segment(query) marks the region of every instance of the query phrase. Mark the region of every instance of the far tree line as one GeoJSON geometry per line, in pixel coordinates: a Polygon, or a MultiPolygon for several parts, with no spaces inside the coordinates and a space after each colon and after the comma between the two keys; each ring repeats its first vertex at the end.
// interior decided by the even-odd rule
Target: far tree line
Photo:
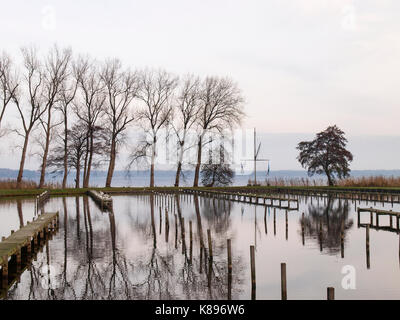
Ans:
{"type": "Polygon", "coordinates": [[[54,46],[44,54],[39,53],[37,48],[30,46],[21,49],[22,64],[18,66],[7,53],[0,53],[0,132],[4,132],[4,116],[8,108],[15,108],[18,115],[19,125],[11,130],[21,138],[21,154],[17,182],[17,188],[22,184],[25,162],[29,146],[33,140],[39,147],[39,154],[41,162],[39,188],[45,185],[46,171],[57,170],[63,174],[62,187],[67,187],[68,172],[76,170],[75,187],[89,187],[91,172],[97,166],[106,164],[108,168],[105,187],[111,186],[118,154],[122,147],[127,141],[126,133],[129,126],[137,126],[143,128],[147,134],[146,140],[141,143],[137,142],[137,146],[130,159],[132,162],[144,157],[150,160],[150,187],[155,186],[154,175],[157,142],[160,130],[166,126],[172,127],[178,141],[175,186],[179,186],[182,172],[184,154],[187,149],[187,135],[189,131],[195,131],[197,135],[196,149],[197,155],[193,185],[198,187],[206,134],[211,131],[218,132],[237,127],[244,116],[244,99],[238,85],[229,77],[209,76],[204,78],[194,75],[185,75],[181,77],[161,69],[130,70],[117,57],[99,61],[87,55],[74,55],[71,49],[54,46]],[[82,174],[83,182],[79,181],[82,174]]]}

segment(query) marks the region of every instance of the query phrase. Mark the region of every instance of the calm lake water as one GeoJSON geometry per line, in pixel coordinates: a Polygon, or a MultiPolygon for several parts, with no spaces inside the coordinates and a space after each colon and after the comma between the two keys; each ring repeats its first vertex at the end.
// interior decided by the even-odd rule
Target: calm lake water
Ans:
{"type": "MultiPolygon", "coordinates": [[[[19,282],[14,284],[4,297],[8,299],[227,299],[227,239],[231,239],[233,264],[232,299],[251,299],[250,260],[250,246],[255,245],[256,279],[256,299],[280,299],[280,263],[285,262],[287,266],[287,283],[288,299],[326,299],[326,287],[335,287],[335,299],[400,299],[399,233],[382,230],[370,229],[370,266],[367,268],[366,239],[366,228],[358,227],[356,207],[371,207],[400,211],[400,204],[356,202],[334,199],[308,197],[300,199],[299,210],[287,212],[283,209],[276,209],[274,222],[274,209],[253,205],[192,196],[169,196],[131,195],[127,196],[113,196],[114,205],[113,212],[102,212],[89,197],[66,197],[52,198],[45,204],[44,212],[60,211],[60,225],[59,230],[36,257],[31,266],[22,273],[19,282]],[[200,259],[200,245],[202,241],[208,249],[207,229],[211,230],[214,258],[209,286],[209,267],[203,255],[200,259]],[[343,289],[342,282],[347,265],[355,270],[355,289],[343,289]],[[345,225],[344,244],[344,258],[341,257],[340,233],[342,221],[345,225]],[[190,220],[192,224],[193,241],[190,247],[190,220]],[[304,211],[304,246],[301,223],[304,211]],[[322,241],[318,234],[322,222],[322,241]],[[193,259],[190,264],[190,251],[193,259]]],[[[9,236],[11,232],[35,218],[34,200],[0,200],[0,236],[9,236]]],[[[369,213],[361,213],[361,223],[369,223],[369,213]]],[[[379,223],[383,226],[389,226],[389,218],[381,217],[379,223]]]]}

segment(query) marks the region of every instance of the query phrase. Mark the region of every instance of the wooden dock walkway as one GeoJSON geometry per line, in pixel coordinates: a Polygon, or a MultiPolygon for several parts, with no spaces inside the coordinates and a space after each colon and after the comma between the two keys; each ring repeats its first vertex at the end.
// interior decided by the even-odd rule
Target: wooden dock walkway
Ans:
{"type": "Polygon", "coordinates": [[[104,193],[100,191],[93,190],[89,190],[87,193],[99,206],[103,211],[106,210],[112,210],[113,205],[113,201],[110,195],[104,193]]]}
{"type": "Polygon", "coordinates": [[[193,194],[197,194],[203,196],[220,199],[245,203],[265,206],[283,209],[290,210],[299,210],[299,204],[298,199],[289,198],[263,194],[243,193],[228,192],[211,190],[193,190],[183,189],[183,193],[193,194]],[[291,207],[291,203],[295,203],[295,207],[291,207]],[[283,205],[282,203],[286,204],[288,205],[283,205]]]}
{"type": "Polygon", "coordinates": [[[34,220],[15,232],[11,230],[11,235],[7,238],[3,237],[0,243],[0,255],[1,277],[1,285],[2,291],[8,287],[18,273],[20,273],[22,267],[27,264],[36,248],[40,246],[44,239],[58,228],[59,216],[59,212],[54,213],[44,213],[34,220]]]}

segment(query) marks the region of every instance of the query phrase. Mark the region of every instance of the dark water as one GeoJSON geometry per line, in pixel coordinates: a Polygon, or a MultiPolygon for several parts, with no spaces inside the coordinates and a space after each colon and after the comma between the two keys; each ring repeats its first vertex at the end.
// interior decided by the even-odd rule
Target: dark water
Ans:
{"type": "MultiPolygon", "coordinates": [[[[357,223],[356,206],[382,208],[400,211],[400,205],[358,202],[323,198],[302,198],[298,212],[276,209],[274,222],[274,209],[239,203],[192,196],[114,196],[114,212],[102,212],[92,200],[86,197],[51,198],[43,210],[49,212],[60,211],[60,229],[37,256],[30,267],[21,274],[20,281],[12,286],[6,294],[6,299],[226,299],[228,294],[227,239],[232,239],[232,256],[233,262],[232,299],[251,299],[250,262],[250,245],[255,245],[257,299],[280,299],[280,263],[287,263],[287,279],[288,299],[326,299],[326,287],[335,287],[336,299],[400,299],[400,285],[399,233],[371,229],[369,268],[367,264],[366,241],[366,229],[357,223]],[[200,257],[200,243],[208,248],[207,229],[211,230],[213,250],[213,261],[210,267],[204,254],[200,257]],[[346,289],[341,286],[349,268],[355,272],[354,283],[356,289],[346,289]],[[340,231],[343,222],[345,227],[344,240],[344,258],[341,257],[340,231]],[[193,239],[191,251],[189,224],[191,220],[193,239]],[[304,246],[301,223],[304,211],[304,246]],[[322,238],[318,235],[322,224],[322,238]],[[166,212],[168,207],[168,224],[166,212]]],[[[0,205],[0,236],[8,236],[11,230],[17,230],[35,216],[33,200],[1,200],[0,205]]],[[[389,225],[388,217],[380,217],[380,226],[389,225]]],[[[369,222],[369,214],[361,213],[361,222],[369,222]]]]}

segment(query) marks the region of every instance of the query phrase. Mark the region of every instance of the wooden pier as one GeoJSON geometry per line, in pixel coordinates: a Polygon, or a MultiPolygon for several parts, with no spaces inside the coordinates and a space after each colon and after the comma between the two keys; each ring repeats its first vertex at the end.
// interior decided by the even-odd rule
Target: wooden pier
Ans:
{"type": "Polygon", "coordinates": [[[391,210],[384,210],[376,209],[372,208],[357,208],[357,223],[358,227],[364,227],[367,225],[369,225],[371,229],[382,230],[391,232],[400,233],[400,212],[395,212],[391,210]],[[379,216],[389,216],[389,226],[381,226],[379,222],[379,216]],[[370,217],[369,223],[361,223],[360,214],[363,212],[368,212],[370,217]],[[394,228],[393,217],[396,222],[396,226],[394,228]],[[374,216],[375,213],[375,218],[374,216]]]}
{"type": "Polygon", "coordinates": [[[32,255],[36,250],[40,246],[44,243],[44,240],[58,228],[59,215],[57,211],[56,213],[44,213],[35,220],[15,232],[12,229],[11,234],[8,238],[3,238],[0,244],[0,255],[1,277],[1,291],[6,293],[8,289],[19,276],[23,270],[28,265],[32,255]]]}
{"type": "Polygon", "coordinates": [[[298,199],[289,198],[270,195],[261,194],[245,193],[239,193],[218,191],[210,190],[203,190],[183,189],[183,193],[188,194],[195,194],[203,196],[225,200],[265,206],[283,209],[290,210],[299,210],[299,204],[298,199]],[[292,206],[291,203],[295,203],[295,207],[292,206]]]}
{"type": "Polygon", "coordinates": [[[86,193],[100,206],[101,210],[112,210],[113,204],[113,202],[111,196],[100,191],[92,190],[90,190],[86,193]]]}

